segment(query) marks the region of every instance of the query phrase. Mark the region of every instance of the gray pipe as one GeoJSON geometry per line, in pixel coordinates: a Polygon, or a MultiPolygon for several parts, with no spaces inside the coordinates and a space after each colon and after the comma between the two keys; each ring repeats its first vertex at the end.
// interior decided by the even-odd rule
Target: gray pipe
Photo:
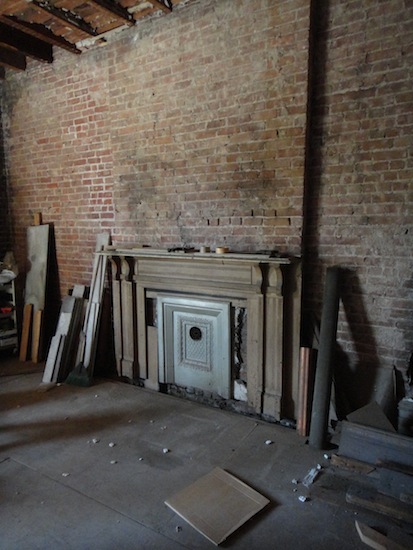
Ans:
{"type": "Polygon", "coordinates": [[[336,338],[338,318],[339,300],[340,294],[339,290],[340,268],[336,266],[327,268],[326,276],[320,332],[320,339],[316,367],[314,392],[312,410],[309,440],[310,445],[318,449],[324,449],[326,442],[332,380],[334,350],[336,342],[336,338]]]}

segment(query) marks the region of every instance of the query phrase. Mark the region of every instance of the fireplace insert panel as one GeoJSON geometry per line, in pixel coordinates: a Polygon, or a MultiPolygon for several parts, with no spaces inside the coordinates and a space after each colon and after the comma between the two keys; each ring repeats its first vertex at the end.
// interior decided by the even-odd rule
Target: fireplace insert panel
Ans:
{"type": "Polygon", "coordinates": [[[226,302],[221,302],[173,296],[159,296],[157,301],[159,325],[158,330],[159,374],[160,382],[174,384],[184,387],[192,387],[215,393],[225,398],[231,398],[231,357],[230,304],[226,302]]]}

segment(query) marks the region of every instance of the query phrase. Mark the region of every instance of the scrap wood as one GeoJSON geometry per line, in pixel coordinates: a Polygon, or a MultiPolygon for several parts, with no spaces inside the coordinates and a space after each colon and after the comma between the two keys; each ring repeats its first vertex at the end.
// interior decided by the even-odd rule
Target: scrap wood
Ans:
{"type": "Polygon", "coordinates": [[[106,276],[107,264],[107,256],[100,253],[104,249],[110,244],[110,236],[107,232],[97,236],[96,250],[94,258],[91,287],[82,328],[80,332],[77,353],[76,365],[65,381],[79,385],[89,385],[92,378],[98,337],[101,309],[106,276]]]}
{"type": "Polygon", "coordinates": [[[410,504],[413,503],[413,468],[392,462],[381,462],[378,464],[379,480],[378,489],[381,493],[392,496],[410,504]]]}
{"type": "Polygon", "coordinates": [[[311,413],[311,402],[313,390],[314,379],[314,370],[312,362],[313,353],[311,349],[307,347],[301,347],[300,350],[299,385],[299,396],[298,407],[297,424],[296,429],[298,434],[302,436],[308,436],[309,430],[309,421],[311,413]]]}
{"type": "Polygon", "coordinates": [[[64,339],[68,332],[72,316],[75,300],[72,296],[65,296],[62,302],[55,334],[52,338],[47,355],[44,373],[42,381],[45,383],[56,383],[62,355],[64,339]]]}
{"type": "Polygon", "coordinates": [[[356,520],[355,523],[356,528],[362,542],[368,546],[376,550],[409,550],[404,546],[402,546],[395,542],[391,540],[386,536],[374,529],[363,523],[356,520]]]}
{"type": "Polygon", "coordinates": [[[413,438],[399,434],[367,426],[357,424],[346,421],[342,421],[341,435],[339,449],[339,454],[346,457],[367,462],[374,465],[383,460],[397,462],[404,465],[413,467],[413,438]]]}
{"type": "Polygon", "coordinates": [[[373,465],[354,459],[342,456],[335,454],[331,455],[331,464],[342,469],[355,473],[364,474],[368,474],[374,471],[376,469],[373,465]]]}
{"type": "Polygon", "coordinates": [[[35,312],[33,319],[32,342],[32,362],[37,363],[43,359],[42,341],[43,321],[43,310],[40,309],[35,312]]]}
{"type": "Polygon", "coordinates": [[[346,494],[346,503],[353,504],[359,506],[365,509],[371,510],[398,520],[413,524],[413,507],[410,505],[399,501],[391,497],[379,494],[376,490],[365,487],[356,486],[350,486],[346,494]]]}
{"type": "Polygon", "coordinates": [[[29,303],[24,305],[23,316],[23,324],[21,340],[20,347],[20,352],[19,357],[20,361],[27,361],[28,357],[28,352],[29,344],[31,337],[32,322],[33,308],[33,304],[29,303]]]}

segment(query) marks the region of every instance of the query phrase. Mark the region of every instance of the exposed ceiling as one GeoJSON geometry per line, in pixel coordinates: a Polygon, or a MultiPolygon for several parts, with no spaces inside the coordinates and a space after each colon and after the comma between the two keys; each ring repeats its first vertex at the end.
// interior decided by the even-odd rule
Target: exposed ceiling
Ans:
{"type": "Polygon", "coordinates": [[[104,42],[110,34],[134,25],[138,20],[156,14],[169,14],[177,4],[184,0],[0,0],[0,78],[4,78],[6,68],[23,72],[26,68],[27,57],[48,63],[53,63],[53,47],[62,48],[76,55],[95,44],[104,42]]]}

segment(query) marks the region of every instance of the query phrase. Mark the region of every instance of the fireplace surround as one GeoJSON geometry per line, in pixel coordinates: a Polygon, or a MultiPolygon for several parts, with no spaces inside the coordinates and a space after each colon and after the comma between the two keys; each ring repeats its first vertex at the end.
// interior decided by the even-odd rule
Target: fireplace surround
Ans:
{"type": "Polygon", "coordinates": [[[117,248],[102,253],[110,259],[114,339],[117,371],[120,376],[155,391],[174,385],[215,393],[228,400],[244,399],[238,388],[244,385],[247,411],[269,420],[296,417],[298,387],[301,274],[299,258],[273,257],[266,254],[224,254],[192,252],[171,252],[146,248],[117,248]],[[237,321],[241,311],[245,322],[242,369],[235,358],[239,352],[239,336],[237,321]]]}

